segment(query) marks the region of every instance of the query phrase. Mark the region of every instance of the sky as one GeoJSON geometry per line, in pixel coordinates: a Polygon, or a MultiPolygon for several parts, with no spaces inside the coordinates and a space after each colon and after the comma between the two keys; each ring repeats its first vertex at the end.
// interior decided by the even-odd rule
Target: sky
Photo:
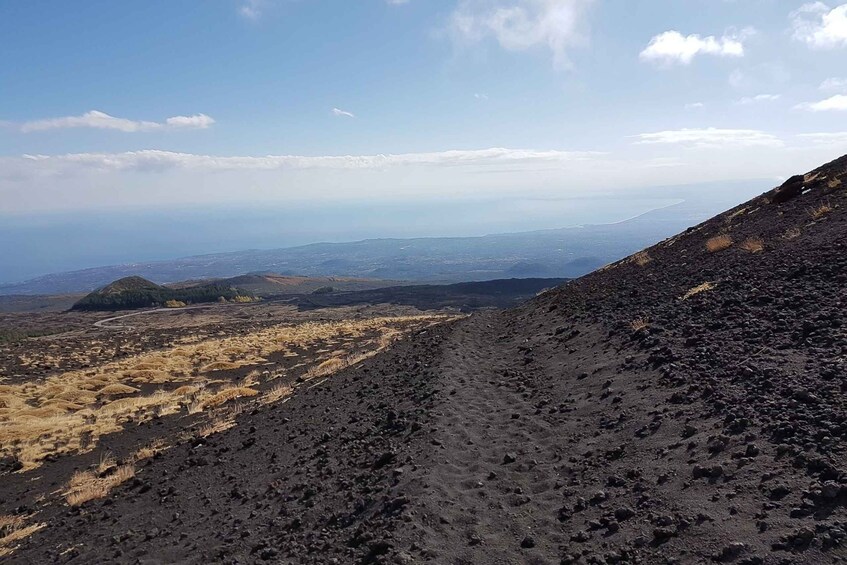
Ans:
{"type": "Polygon", "coordinates": [[[847,3],[780,0],[207,0],[3,2],[0,6],[0,220],[58,214],[173,209],[195,206],[254,208],[408,202],[421,204],[478,199],[624,197],[633,188],[748,179],[779,180],[847,153],[847,3]]]}

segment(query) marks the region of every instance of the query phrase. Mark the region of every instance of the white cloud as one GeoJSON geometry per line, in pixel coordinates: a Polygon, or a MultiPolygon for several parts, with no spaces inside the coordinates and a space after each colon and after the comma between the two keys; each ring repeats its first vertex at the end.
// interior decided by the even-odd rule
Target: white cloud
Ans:
{"type": "Polygon", "coordinates": [[[797,137],[814,144],[837,145],[847,144],[847,131],[842,132],[826,132],[799,134],[797,137]]]}
{"type": "Polygon", "coordinates": [[[696,34],[684,36],[676,30],[667,31],[657,35],[652,38],[645,49],[639,54],[639,58],[644,61],[668,65],[676,63],[686,65],[690,64],[694,57],[701,54],[706,54],[725,57],[740,57],[744,55],[744,39],[752,33],[752,29],[746,29],[739,34],[725,35],[719,38],[712,36],[702,37],[696,34]]]}
{"type": "Polygon", "coordinates": [[[838,94],[820,101],[803,103],[796,106],[796,108],[815,112],[826,111],[847,111],[847,94],[838,94]]]}
{"type": "Polygon", "coordinates": [[[839,47],[847,47],[847,3],[830,9],[828,5],[818,1],[805,4],[790,14],[792,23],[794,39],[804,42],[810,47],[816,49],[831,49],[839,47]]]}
{"type": "Polygon", "coordinates": [[[475,99],[480,100],[488,100],[489,98],[487,94],[481,93],[475,93],[474,96],[475,99]]]}
{"type": "Polygon", "coordinates": [[[408,0],[386,0],[386,3],[390,5],[401,5],[406,4],[410,1],[408,0]]]}
{"type": "Polygon", "coordinates": [[[355,118],[354,114],[348,111],[343,110],[338,108],[333,108],[332,110],[332,114],[339,117],[344,117],[355,118]]]}
{"type": "Polygon", "coordinates": [[[830,77],[826,79],[820,84],[819,89],[824,91],[847,92],[847,78],[830,77]]]}
{"type": "Polygon", "coordinates": [[[328,169],[379,169],[408,166],[517,165],[542,162],[555,163],[591,160],[602,153],[586,151],[531,150],[495,148],[476,150],[454,150],[426,153],[326,156],[269,155],[260,157],[244,156],[215,156],[155,150],[147,150],[118,153],[82,153],[51,156],[43,155],[24,155],[23,160],[48,165],[77,165],[100,170],[135,171],[152,171],[174,169],[184,169],[206,171],[239,170],[328,169]]]}
{"type": "Polygon", "coordinates": [[[167,129],[206,129],[216,121],[203,113],[191,116],[176,116],[168,118],[163,123],[148,121],[139,121],[115,117],[100,111],[93,110],[79,116],[70,116],[24,122],[20,126],[20,130],[25,133],[30,132],[70,128],[88,128],[116,130],[126,132],[140,132],[167,129]]]}
{"type": "Polygon", "coordinates": [[[473,44],[492,37],[504,49],[511,51],[522,51],[534,48],[547,48],[553,55],[554,64],[559,68],[570,67],[568,52],[571,48],[585,43],[588,37],[585,14],[595,0],[462,0],[452,15],[450,21],[450,30],[456,42],[473,44]]]}
{"type": "Polygon", "coordinates": [[[216,122],[214,119],[204,114],[199,114],[191,116],[175,116],[166,119],[165,126],[172,128],[187,128],[206,129],[216,122]]]}
{"type": "Polygon", "coordinates": [[[782,96],[778,94],[760,94],[750,97],[744,97],[738,100],[736,104],[744,105],[748,105],[760,102],[766,102],[779,100],[782,96]]]}
{"type": "Polygon", "coordinates": [[[692,102],[694,103],[689,103],[685,104],[684,108],[687,110],[698,109],[705,107],[704,103],[700,102],[692,102]]]}
{"type": "Polygon", "coordinates": [[[699,128],[685,128],[677,130],[670,130],[648,133],[643,133],[635,136],[638,144],[671,144],[696,147],[734,147],[767,146],[775,147],[782,146],[783,142],[774,135],[759,130],[739,129],[699,128]]]}

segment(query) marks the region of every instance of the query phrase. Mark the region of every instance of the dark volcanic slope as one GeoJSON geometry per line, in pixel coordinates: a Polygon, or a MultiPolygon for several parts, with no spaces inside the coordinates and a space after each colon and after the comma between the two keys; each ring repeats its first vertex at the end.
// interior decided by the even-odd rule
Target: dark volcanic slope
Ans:
{"type": "MultiPolygon", "coordinates": [[[[647,254],[582,278],[509,312],[476,314],[460,322],[423,333],[314,388],[300,390],[288,403],[241,416],[238,427],[212,437],[206,445],[179,445],[138,471],[139,482],[119,488],[104,502],[91,502],[78,511],[45,510],[48,527],[30,537],[11,562],[116,562],[451,563],[835,563],[847,560],[846,402],[844,309],[847,302],[847,157],[807,176],[806,193],[777,205],[768,194],[648,250],[647,254]],[[723,232],[736,243],[709,254],[705,242],[723,232]],[[753,237],[763,240],[762,252],[744,251],[741,243],[753,237]],[[688,291],[708,281],[714,287],[682,300],[688,291]]],[[[3,512],[27,500],[4,493],[3,512]]]]}
{"type": "Polygon", "coordinates": [[[417,285],[395,286],[371,290],[309,294],[298,298],[297,303],[300,310],[361,304],[376,304],[385,303],[409,305],[423,310],[428,309],[456,308],[464,312],[470,312],[477,309],[489,307],[505,308],[515,306],[520,302],[531,298],[543,290],[550,289],[563,283],[566,279],[530,278],[528,279],[507,279],[478,282],[468,282],[449,285],[417,285]]]}

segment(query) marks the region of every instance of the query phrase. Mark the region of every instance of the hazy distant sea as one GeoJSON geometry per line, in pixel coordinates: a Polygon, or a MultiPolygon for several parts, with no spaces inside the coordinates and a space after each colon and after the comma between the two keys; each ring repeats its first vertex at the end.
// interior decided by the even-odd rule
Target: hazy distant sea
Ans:
{"type": "MultiPolygon", "coordinates": [[[[113,264],[170,259],[191,255],[251,249],[270,249],[319,242],[337,242],[390,237],[473,236],[616,222],[680,202],[678,191],[661,190],[654,198],[641,192],[630,197],[611,197],[552,199],[505,199],[387,203],[350,203],[289,207],[278,205],[248,208],[200,208],[176,210],[123,210],[53,214],[0,216],[0,283],[15,282],[45,274],[113,264]]],[[[738,203],[748,196],[736,193],[738,203]]]]}

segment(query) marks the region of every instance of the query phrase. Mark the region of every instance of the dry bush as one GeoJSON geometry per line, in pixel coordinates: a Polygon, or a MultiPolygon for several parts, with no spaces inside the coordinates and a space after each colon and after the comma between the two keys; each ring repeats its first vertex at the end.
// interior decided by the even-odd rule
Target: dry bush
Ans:
{"type": "Polygon", "coordinates": [[[741,249],[742,249],[751,253],[758,253],[764,250],[764,244],[762,239],[753,237],[745,240],[741,245],[741,249]]]}
{"type": "Polygon", "coordinates": [[[103,475],[113,468],[117,467],[117,463],[111,452],[106,452],[101,454],[99,462],[98,461],[97,472],[99,475],[103,475]]]}
{"type": "Polygon", "coordinates": [[[841,186],[842,182],[839,178],[835,178],[828,181],[827,186],[830,189],[834,189],[840,186],[841,186]]]}
{"type": "Polygon", "coordinates": [[[294,390],[291,386],[283,384],[278,384],[273,387],[264,394],[260,400],[261,404],[265,405],[275,403],[290,396],[294,390]]]}
{"type": "Polygon", "coordinates": [[[188,305],[184,302],[179,300],[171,299],[173,300],[168,300],[164,303],[164,307],[167,308],[183,308],[187,306],[188,305]]]}
{"type": "Polygon", "coordinates": [[[830,203],[821,203],[820,205],[814,208],[810,209],[809,214],[813,220],[819,220],[824,216],[832,212],[833,208],[830,203]]]}
{"type": "Polygon", "coordinates": [[[97,392],[98,395],[112,396],[127,395],[139,392],[139,389],[126,385],[117,383],[105,386],[98,391],[97,392]]]}
{"type": "Polygon", "coordinates": [[[27,526],[26,521],[30,517],[6,515],[0,515],[0,557],[8,557],[14,550],[13,544],[24,539],[45,526],[45,524],[32,524],[27,526]]]}
{"type": "Polygon", "coordinates": [[[158,440],[137,450],[130,455],[129,460],[133,464],[145,459],[150,458],[167,449],[167,447],[163,440],[158,440]]]}
{"type": "Polygon", "coordinates": [[[241,365],[237,363],[225,361],[217,361],[204,366],[200,370],[200,372],[205,373],[217,371],[233,370],[239,368],[241,365]]]}
{"type": "Polygon", "coordinates": [[[791,227],[783,234],[782,238],[786,240],[791,240],[796,238],[801,235],[801,230],[796,227],[791,227]]]}
{"type": "Polygon", "coordinates": [[[710,238],[706,243],[706,248],[709,253],[719,252],[728,248],[732,246],[733,242],[731,237],[727,234],[724,234],[710,238]]]}
{"type": "Polygon", "coordinates": [[[641,251],[631,256],[631,262],[635,264],[640,267],[642,267],[646,265],[652,261],[652,258],[647,251],[641,251]]]}
{"type": "Polygon", "coordinates": [[[64,495],[67,503],[72,506],[79,506],[89,501],[107,496],[110,490],[135,476],[135,470],[133,465],[123,465],[115,468],[111,474],[101,476],[91,471],[79,471],[75,472],[68,484],[64,495]]]}
{"type": "Polygon", "coordinates": [[[260,394],[254,389],[243,387],[235,387],[231,388],[225,389],[202,401],[202,408],[204,409],[217,407],[233,399],[245,397],[252,397],[260,394]]]}
{"type": "Polygon", "coordinates": [[[26,522],[26,518],[18,515],[0,515],[0,537],[4,537],[13,532],[22,528],[26,522]]]}
{"type": "Polygon", "coordinates": [[[630,326],[633,331],[638,331],[646,329],[649,325],[646,319],[640,317],[630,322],[630,326]]]}
{"type": "Polygon", "coordinates": [[[711,282],[705,282],[688,290],[681,298],[681,300],[686,300],[694,296],[703,292],[713,290],[716,286],[716,284],[711,282]]]}
{"type": "Polygon", "coordinates": [[[222,419],[215,419],[197,429],[196,435],[200,437],[208,437],[211,435],[225,431],[235,426],[235,420],[220,418],[222,419]]]}

